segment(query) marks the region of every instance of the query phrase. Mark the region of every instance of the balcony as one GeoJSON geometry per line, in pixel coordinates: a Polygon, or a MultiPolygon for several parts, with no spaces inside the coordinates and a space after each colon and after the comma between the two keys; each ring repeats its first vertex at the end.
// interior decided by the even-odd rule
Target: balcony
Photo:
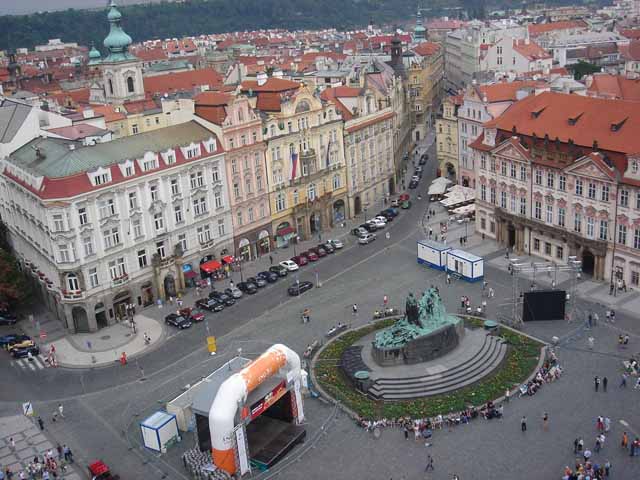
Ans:
{"type": "Polygon", "coordinates": [[[70,302],[84,300],[86,296],[85,292],[81,290],[62,290],[61,293],[62,300],[70,302]]]}
{"type": "Polygon", "coordinates": [[[128,283],[130,279],[128,274],[124,273],[122,276],[115,278],[112,279],[112,287],[118,287],[124,285],[128,283]]]}

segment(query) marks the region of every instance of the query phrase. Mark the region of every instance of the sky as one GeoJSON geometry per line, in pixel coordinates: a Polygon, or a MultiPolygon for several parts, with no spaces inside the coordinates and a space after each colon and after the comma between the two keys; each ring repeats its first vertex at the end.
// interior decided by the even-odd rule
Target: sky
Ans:
{"type": "MultiPolygon", "coordinates": [[[[105,7],[109,2],[109,0],[0,0],[0,15],[4,15],[23,14],[46,10],[58,10],[70,8],[98,8],[105,7]]],[[[117,5],[124,5],[136,3],[147,3],[160,0],[116,0],[117,5]]]]}

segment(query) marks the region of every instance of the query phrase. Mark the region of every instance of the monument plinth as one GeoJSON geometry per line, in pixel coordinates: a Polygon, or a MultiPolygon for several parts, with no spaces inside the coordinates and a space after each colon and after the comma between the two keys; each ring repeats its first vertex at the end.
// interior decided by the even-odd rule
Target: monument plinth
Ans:
{"type": "Polygon", "coordinates": [[[447,314],[437,289],[432,287],[423,293],[422,297],[418,301],[411,292],[406,300],[405,316],[390,327],[376,333],[372,346],[372,356],[376,363],[382,366],[387,366],[419,363],[432,360],[446,354],[458,346],[465,332],[463,319],[447,314]]]}

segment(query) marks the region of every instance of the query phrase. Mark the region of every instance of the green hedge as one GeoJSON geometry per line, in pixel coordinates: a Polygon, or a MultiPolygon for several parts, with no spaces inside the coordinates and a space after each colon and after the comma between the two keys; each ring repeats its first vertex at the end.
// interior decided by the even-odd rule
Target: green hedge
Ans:
{"type": "MultiPolygon", "coordinates": [[[[315,375],[322,388],[335,399],[355,412],[361,417],[369,419],[409,416],[415,418],[421,418],[463,410],[468,404],[478,406],[503,395],[506,389],[523,383],[537,366],[542,344],[527,337],[506,329],[501,329],[500,335],[508,344],[507,352],[504,360],[495,372],[472,385],[446,394],[407,401],[386,402],[373,400],[355,389],[339,367],[340,358],[345,349],[354,344],[358,340],[372,332],[392,325],[396,319],[385,319],[357,330],[348,332],[331,342],[320,354],[315,365],[315,375]]],[[[466,323],[472,328],[481,326],[482,321],[474,319],[465,319],[466,323]]]]}

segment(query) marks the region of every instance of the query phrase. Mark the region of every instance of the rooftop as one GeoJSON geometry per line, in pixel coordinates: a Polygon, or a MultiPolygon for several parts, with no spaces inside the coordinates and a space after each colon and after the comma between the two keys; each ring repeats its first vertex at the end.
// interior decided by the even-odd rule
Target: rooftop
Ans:
{"type": "Polygon", "coordinates": [[[6,143],[11,142],[26,119],[32,108],[30,105],[20,102],[0,97],[0,143],[6,143]]]}

